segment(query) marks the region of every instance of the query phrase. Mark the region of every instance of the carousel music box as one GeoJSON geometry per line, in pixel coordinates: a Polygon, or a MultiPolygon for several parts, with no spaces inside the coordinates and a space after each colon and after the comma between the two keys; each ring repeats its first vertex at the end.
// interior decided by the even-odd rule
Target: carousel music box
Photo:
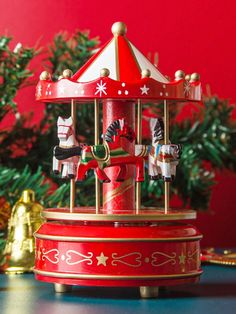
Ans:
{"type": "Polygon", "coordinates": [[[200,266],[200,240],[202,236],[197,229],[185,221],[197,218],[194,210],[172,210],[169,205],[171,182],[174,178],[181,153],[181,145],[171,143],[169,132],[169,110],[175,110],[173,102],[201,102],[201,86],[198,73],[186,77],[183,71],[176,71],[174,81],[170,81],[126,38],[126,27],[124,23],[118,22],[112,25],[113,38],[105,45],[80,69],[73,75],[70,70],[63,71],[63,77],[54,82],[47,71],[42,72],[36,91],[37,100],[67,106],[71,103],[71,118],[59,117],[57,122],[59,145],[54,148],[53,171],[71,181],[70,208],[51,208],[43,210],[45,221],[36,233],[36,258],[34,271],[36,279],[53,283],[57,292],[67,292],[73,285],[88,286],[111,286],[140,287],[141,297],[154,297],[158,295],[158,287],[197,282],[202,272],[200,266]],[[76,111],[90,101],[94,102],[95,132],[94,145],[78,144],[76,125],[76,111]],[[144,179],[145,164],[148,169],[149,180],[163,180],[165,195],[165,206],[148,208],[141,206],[141,184],[144,179]],[[92,207],[76,207],[75,181],[83,181],[89,169],[94,169],[95,178],[96,204],[92,207]],[[150,119],[151,140],[149,145],[142,145],[142,104],[149,101],[153,103],[162,102],[164,107],[164,117],[154,117],[150,119]],[[99,128],[100,124],[104,125],[101,132],[99,128]]]}

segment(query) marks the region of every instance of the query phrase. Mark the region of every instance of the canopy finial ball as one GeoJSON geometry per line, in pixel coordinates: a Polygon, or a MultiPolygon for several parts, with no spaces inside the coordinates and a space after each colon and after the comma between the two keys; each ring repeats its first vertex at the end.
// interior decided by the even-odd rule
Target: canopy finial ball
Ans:
{"type": "Polygon", "coordinates": [[[187,81],[190,81],[191,77],[190,73],[189,75],[188,73],[185,77],[186,82],[187,81]]]}
{"type": "Polygon", "coordinates": [[[100,70],[100,76],[103,77],[107,77],[111,74],[110,73],[109,69],[105,68],[104,68],[100,70]]]}
{"type": "Polygon", "coordinates": [[[141,73],[142,77],[143,78],[152,76],[151,75],[151,71],[148,69],[144,69],[144,71],[143,69],[141,73]]]}
{"type": "Polygon", "coordinates": [[[181,70],[179,70],[175,72],[175,80],[180,80],[184,78],[185,78],[185,73],[181,70]]]}
{"type": "Polygon", "coordinates": [[[69,69],[65,69],[62,74],[63,77],[66,78],[71,78],[73,74],[73,72],[69,69]]]}
{"type": "Polygon", "coordinates": [[[195,73],[191,74],[190,80],[191,82],[195,82],[200,80],[200,75],[198,73],[195,73]]]}
{"type": "Polygon", "coordinates": [[[51,76],[49,72],[45,71],[43,71],[40,75],[40,80],[47,80],[51,79],[51,76]]]}
{"type": "Polygon", "coordinates": [[[112,26],[111,30],[114,36],[115,35],[125,35],[127,31],[127,27],[126,27],[125,23],[121,22],[115,22],[112,26]]]}

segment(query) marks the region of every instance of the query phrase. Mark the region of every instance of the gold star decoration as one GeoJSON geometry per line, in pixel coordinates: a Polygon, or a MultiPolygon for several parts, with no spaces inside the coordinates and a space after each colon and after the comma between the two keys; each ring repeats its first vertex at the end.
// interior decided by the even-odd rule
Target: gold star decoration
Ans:
{"type": "Polygon", "coordinates": [[[101,265],[101,264],[105,266],[107,266],[106,263],[106,262],[108,258],[107,255],[106,257],[102,251],[99,257],[98,255],[96,258],[98,260],[97,265],[101,265]]]}
{"type": "Polygon", "coordinates": [[[179,264],[185,264],[186,257],[187,256],[183,254],[183,251],[180,256],[179,254],[179,264]]]}

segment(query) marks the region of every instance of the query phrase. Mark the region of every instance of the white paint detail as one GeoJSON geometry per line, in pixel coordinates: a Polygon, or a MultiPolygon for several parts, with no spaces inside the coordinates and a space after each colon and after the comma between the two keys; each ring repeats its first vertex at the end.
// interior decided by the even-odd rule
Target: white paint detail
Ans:
{"type": "Polygon", "coordinates": [[[142,87],[140,87],[141,92],[142,96],[144,94],[148,95],[148,92],[150,88],[149,88],[145,85],[142,87]]]}
{"type": "Polygon", "coordinates": [[[44,261],[46,259],[53,264],[58,264],[59,260],[59,250],[55,249],[52,249],[48,251],[47,252],[45,248],[43,248],[42,251],[42,261],[44,261]],[[47,255],[51,254],[50,255],[50,256],[47,255]]]}
{"type": "Polygon", "coordinates": [[[97,84],[95,95],[99,94],[100,98],[102,95],[103,94],[107,95],[106,89],[107,89],[105,81],[104,84],[102,80],[98,83],[97,84]]]}
{"type": "Polygon", "coordinates": [[[188,81],[184,83],[184,92],[185,96],[189,96],[191,90],[191,86],[189,82],[188,81]]]}
{"type": "Polygon", "coordinates": [[[41,97],[42,95],[42,86],[40,85],[38,85],[37,90],[37,97],[41,97]]]}
{"type": "Polygon", "coordinates": [[[163,83],[168,83],[168,81],[166,77],[158,71],[156,67],[140,52],[133,44],[129,42],[130,46],[131,46],[137,60],[141,69],[141,71],[144,70],[149,69],[151,73],[151,77],[156,80],[163,83]]]}
{"type": "Polygon", "coordinates": [[[78,82],[89,82],[93,80],[98,79],[100,76],[100,71],[103,67],[109,69],[110,73],[109,77],[114,80],[118,79],[117,75],[116,66],[115,44],[115,40],[113,38],[110,42],[104,49],[101,53],[89,66],[82,75],[78,78],[78,82]]]}
{"type": "MultiPolygon", "coordinates": [[[[67,147],[69,148],[78,145],[73,124],[73,120],[70,116],[67,120],[59,116],[58,119],[57,124],[58,130],[57,128],[57,133],[59,140],[59,146],[63,147],[67,147]]],[[[79,157],[78,156],[74,156],[63,160],[58,160],[54,155],[53,157],[53,171],[59,171],[59,173],[62,173],[62,178],[67,178],[72,175],[75,176],[77,171],[77,166],[79,161],[79,157]]]]}
{"type": "Polygon", "coordinates": [[[64,86],[60,86],[59,89],[59,94],[64,94],[65,90],[64,86]]]}

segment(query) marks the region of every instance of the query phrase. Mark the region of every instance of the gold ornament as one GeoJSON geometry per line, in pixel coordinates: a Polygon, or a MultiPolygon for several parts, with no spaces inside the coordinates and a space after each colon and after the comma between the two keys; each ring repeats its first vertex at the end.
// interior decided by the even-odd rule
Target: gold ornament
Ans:
{"type": "Polygon", "coordinates": [[[187,74],[185,77],[185,79],[186,81],[190,81],[191,77],[190,74],[187,74]]]}
{"type": "Polygon", "coordinates": [[[142,78],[146,77],[150,77],[151,75],[151,71],[149,69],[146,69],[142,70],[142,74],[141,72],[142,78]]]}
{"type": "Polygon", "coordinates": [[[220,252],[216,252],[218,251],[214,248],[208,248],[202,251],[202,262],[210,263],[215,264],[229,266],[236,266],[236,252],[229,250],[224,250],[220,252]]]}
{"type": "Polygon", "coordinates": [[[111,32],[112,30],[113,35],[125,35],[127,31],[127,29],[126,25],[122,22],[115,22],[112,26],[111,32]]]}
{"type": "Polygon", "coordinates": [[[39,228],[43,221],[40,215],[43,208],[39,203],[35,202],[35,195],[34,191],[30,190],[24,190],[20,199],[14,206],[12,210],[11,216],[8,223],[8,233],[6,243],[3,254],[0,264],[0,269],[6,273],[20,273],[33,271],[32,270],[34,266],[35,252],[35,242],[33,234],[39,228]]]}
{"type": "Polygon", "coordinates": [[[65,69],[62,74],[63,77],[66,78],[71,78],[73,74],[73,72],[69,69],[65,69]]]}
{"type": "Polygon", "coordinates": [[[181,70],[179,70],[175,72],[175,80],[180,80],[185,78],[185,73],[181,70]]]}
{"type": "Polygon", "coordinates": [[[4,230],[7,226],[8,218],[9,220],[10,216],[11,210],[10,205],[4,198],[0,198],[0,230],[4,230]]]}
{"type": "Polygon", "coordinates": [[[51,79],[51,76],[49,72],[45,71],[43,71],[40,75],[40,80],[47,80],[51,79]]]}
{"type": "Polygon", "coordinates": [[[190,81],[193,82],[201,80],[200,79],[200,75],[198,73],[195,73],[191,74],[191,76],[190,81]]]}
{"type": "Polygon", "coordinates": [[[100,70],[100,76],[103,77],[107,77],[111,74],[110,73],[109,69],[105,68],[104,68],[100,70]]]}

